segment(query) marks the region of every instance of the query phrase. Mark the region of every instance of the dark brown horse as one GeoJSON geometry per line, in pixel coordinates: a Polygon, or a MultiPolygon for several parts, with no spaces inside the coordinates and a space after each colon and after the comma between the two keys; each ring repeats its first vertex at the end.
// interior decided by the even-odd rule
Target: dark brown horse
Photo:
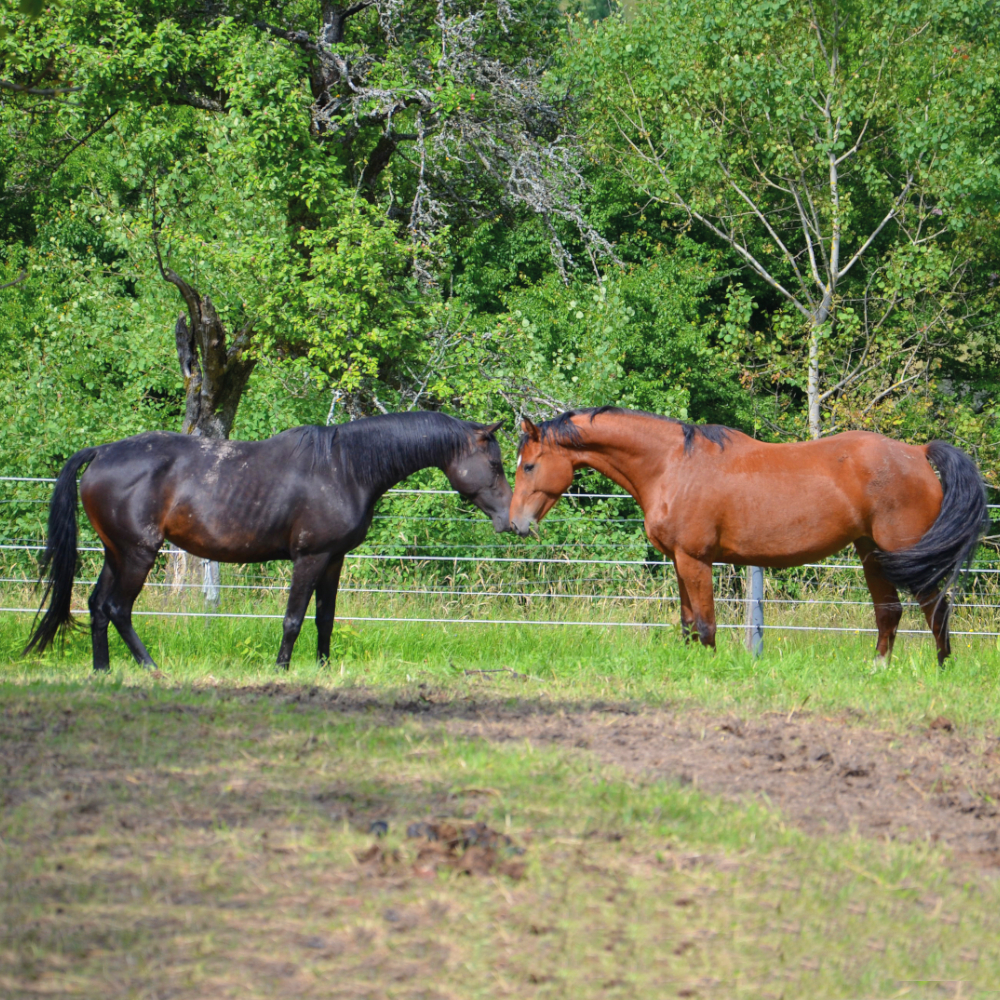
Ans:
{"type": "Polygon", "coordinates": [[[897,586],[915,594],[936,639],[939,663],[949,655],[947,588],[972,555],[988,523],[984,484],[971,458],[941,440],[915,447],[868,432],[847,432],[807,443],[769,444],[722,426],[689,424],[649,414],[605,407],[566,413],[538,426],[525,419],[510,515],[512,527],[524,537],[571,484],[575,468],[591,466],[627,490],[643,508],[647,537],[658,550],[672,559],[678,576],[683,633],[696,631],[702,643],[714,647],[716,627],[712,575],[714,561],[781,568],[822,559],[854,543],[875,607],[878,632],[877,657],[889,659],[902,611],[897,586]]]}
{"type": "Polygon", "coordinates": [[[168,433],[148,433],[75,453],[61,469],[50,506],[47,545],[42,561],[52,600],[24,651],[43,650],[70,621],[71,595],[77,564],[77,472],[90,463],[79,484],[84,510],[105,547],[105,563],[89,601],[95,671],[109,668],[108,627],[112,622],[139,664],[155,665],[132,625],[132,608],[164,539],[193,554],[218,561],[240,563],[290,559],[294,566],[277,665],[287,667],[311,597],[315,591],[319,659],[328,659],[339,580],[345,554],[363,542],[371,524],[374,504],[388,489],[420,468],[440,467],[455,489],[490,516],[497,532],[507,531],[511,488],[504,475],[500,450],[493,434],[501,424],[481,425],[439,414],[418,412],[374,417],[332,427],[301,427],[260,442],[220,441],[168,433]]]}

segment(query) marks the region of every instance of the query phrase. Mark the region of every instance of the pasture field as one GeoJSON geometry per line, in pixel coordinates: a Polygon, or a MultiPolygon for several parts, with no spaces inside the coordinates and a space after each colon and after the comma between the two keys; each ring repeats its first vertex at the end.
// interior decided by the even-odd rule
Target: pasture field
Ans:
{"type": "Polygon", "coordinates": [[[757,662],[727,636],[715,656],[653,630],[366,624],[339,627],[331,666],[310,663],[315,632],[306,627],[288,674],[270,666],[280,625],[268,620],[141,619],[140,630],[163,668],[154,676],[126,664],[124,647],[115,638],[110,676],[92,677],[85,634],[73,635],[62,654],[18,661],[28,620],[0,617],[0,914],[0,994],[12,997],[205,997],[308,996],[344,998],[611,997],[883,998],[987,997],[1000,988],[1000,890],[995,800],[1000,794],[995,718],[1000,657],[992,641],[963,642],[945,670],[938,670],[927,638],[903,637],[891,667],[872,670],[869,636],[773,638],[757,662]]]}

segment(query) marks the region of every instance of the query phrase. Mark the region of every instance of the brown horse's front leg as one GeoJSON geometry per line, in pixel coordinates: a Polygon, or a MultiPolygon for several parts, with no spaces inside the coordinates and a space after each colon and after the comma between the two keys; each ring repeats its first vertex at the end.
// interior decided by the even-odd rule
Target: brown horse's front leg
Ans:
{"type": "Polygon", "coordinates": [[[949,630],[950,606],[947,594],[936,592],[928,595],[917,595],[917,599],[933,634],[936,643],[939,667],[951,653],[949,630]]]}
{"type": "Polygon", "coordinates": [[[714,609],[714,600],[712,574],[712,564],[693,557],[681,551],[674,551],[674,561],[682,597],[682,622],[685,613],[684,602],[686,593],[693,624],[703,645],[715,648],[716,623],[714,609]]]}
{"type": "Polygon", "coordinates": [[[687,588],[682,577],[678,574],[678,583],[680,602],[681,624],[681,633],[686,644],[692,640],[695,627],[695,618],[687,588]]]}

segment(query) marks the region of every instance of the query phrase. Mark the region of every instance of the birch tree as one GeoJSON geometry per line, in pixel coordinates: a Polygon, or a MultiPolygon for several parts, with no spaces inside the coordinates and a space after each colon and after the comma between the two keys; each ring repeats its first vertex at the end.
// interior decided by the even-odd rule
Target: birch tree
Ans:
{"type": "Polygon", "coordinates": [[[771,320],[794,321],[800,335],[807,429],[814,439],[824,433],[824,409],[884,359],[887,332],[900,324],[893,350],[912,362],[900,368],[901,387],[926,369],[925,349],[964,309],[961,285],[968,256],[955,239],[967,219],[990,204],[997,192],[998,138],[992,125],[996,98],[997,26],[988,3],[915,2],[903,5],[876,0],[683,0],[645,5],[635,16],[592,33],[575,57],[576,72],[590,77],[601,110],[605,156],[646,198],[672,208],[694,231],[727,247],[769,290],[777,305],[771,320]],[[941,277],[919,290],[920,304],[892,285],[893,277],[905,279],[907,261],[928,269],[941,277]]]}

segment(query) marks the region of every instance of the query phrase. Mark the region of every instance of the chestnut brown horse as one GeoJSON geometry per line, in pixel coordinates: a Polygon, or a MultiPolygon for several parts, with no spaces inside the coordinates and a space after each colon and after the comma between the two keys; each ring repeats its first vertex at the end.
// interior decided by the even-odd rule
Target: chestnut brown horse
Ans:
{"type": "Polygon", "coordinates": [[[148,433],[77,452],[66,463],[57,480],[49,512],[47,546],[42,561],[51,602],[24,651],[43,650],[71,620],[71,597],[77,562],[77,473],[89,462],[79,486],[86,515],[104,544],[105,563],[89,600],[94,670],[109,667],[108,628],[112,622],[139,664],[156,665],[132,625],[132,608],[165,538],[194,555],[223,562],[245,563],[289,558],[294,564],[277,665],[287,667],[311,597],[315,593],[319,659],[328,659],[340,575],[346,553],[363,542],[371,524],[375,502],[392,486],[419,469],[437,466],[445,472],[453,487],[490,517],[497,532],[507,531],[511,493],[494,433],[499,426],[465,422],[440,413],[415,412],[377,416],[333,427],[300,427],[259,442],[224,441],[167,433],[148,433]]]}
{"type": "Polygon", "coordinates": [[[678,577],[683,635],[695,631],[703,644],[714,647],[716,628],[712,575],[713,562],[785,568],[825,558],[854,543],[874,604],[878,630],[877,657],[889,660],[902,611],[897,587],[915,594],[936,640],[939,664],[950,654],[947,589],[972,555],[988,524],[984,485],[974,462],[960,450],[939,440],[915,447],[873,433],[854,431],[811,442],[778,444],[760,442],[736,430],[714,425],[694,425],[646,413],[604,407],[568,412],[538,426],[524,419],[510,516],[513,529],[523,536],[548,512],[571,483],[576,468],[593,467],[628,491],[644,510],[646,534],[654,546],[673,561],[678,577]]]}

